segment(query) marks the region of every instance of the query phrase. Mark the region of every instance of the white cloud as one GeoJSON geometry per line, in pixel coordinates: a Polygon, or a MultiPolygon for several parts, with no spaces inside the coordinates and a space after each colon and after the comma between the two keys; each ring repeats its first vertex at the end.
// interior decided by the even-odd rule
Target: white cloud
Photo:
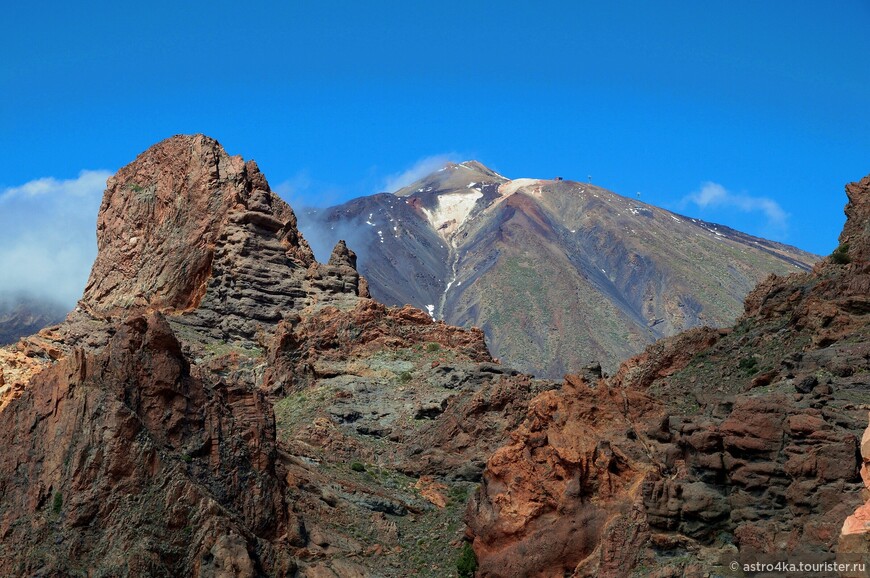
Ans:
{"type": "Polygon", "coordinates": [[[21,186],[8,188],[0,192],[0,202],[5,202],[16,197],[30,198],[49,195],[85,198],[93,195],[95,190],[101,193],[105,187],[106,181],[111,174],[106,171],[96,171],[82,170],[77,179],[69,179],[60,181],[52,177],[47,177],[30,181],[21,186]]]}
{"type": "Polygon", "coordinates": [[[732,193],[720,184],[712,182],[704,182],[700,190],[684,197],[680,205],[684,207],[690,202],[702,209],[733,209],[745,213],[760,213],[765,217],[768,230],[783,233],[787,230],[789,216],[777,202],[767,197],[757,197],[741,193],[732,193]]]}
{"type": "Polygon", "coordinates": [[[445,153],[426,157],[417,161],[413,166],[403,172],[392,174],[386,177],[383,187],[378,192],[395,192],[429,174],[438,170],[443,167],[445,163],[458,160],[458,155],[455,153],[445,153]]]}
{"type": "Polygon", "coordinates": [[[106,181],[112,174],[107,171],[81,171],[76,179],[61,180],[50,177],[34,180],[21,185],[0,190],[0,294],[23,294],[50,300],[71,307],[80,297],[96,254],[96,218],[106,181]]]}

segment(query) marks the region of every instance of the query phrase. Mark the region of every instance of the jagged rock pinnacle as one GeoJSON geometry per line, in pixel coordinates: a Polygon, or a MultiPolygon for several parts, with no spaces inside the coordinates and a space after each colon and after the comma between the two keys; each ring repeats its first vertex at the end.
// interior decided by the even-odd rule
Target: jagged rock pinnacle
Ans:
{"type": "Polygon", "coordinates": [[[337,266],[344,265],[357,269],[357,254],[348,248],[344,240],[339,240],[334,248],[328,261],[328,264],[337,266]]]}
{"type": "Polygon", "coordinates": [[[297,230],[295,215],[288,205],[272,193],[266,180],[253,160],[246,163],[240,156],[229,156],[217,141],[203,135],[177,135],[154,145],[108,180],[98,218],[98,253],[81,304],[95,312],[106,313],[133,308],[152,308],[169,312],[195,309],[203,298],[215,264],[217,244],[228,237],[228,225],[249,226],[260,236],[278,243],[287,259],[299,267],[306,267],[314,261],[312,251],[297,230]]]}
{"type": "Polygon", "coordinates": [[[352,307],[357,298],[368,296],[366,284],[355,269],[355,254],[341,242],[327,265],[316,263],[310,247],[298,231],[296,217],[291,208],[273,192],[255,162],[228,155],[217,141],[202,135],[178,136],[155,144],[109,180],[98,218],[98,254],[80,306],[96,315],[110,315],[155,309],[174,316],[176,322],[196,328],[215,340],[240,339],[255,341],[279,322],[312,305],[341,304],[352,307]]]}

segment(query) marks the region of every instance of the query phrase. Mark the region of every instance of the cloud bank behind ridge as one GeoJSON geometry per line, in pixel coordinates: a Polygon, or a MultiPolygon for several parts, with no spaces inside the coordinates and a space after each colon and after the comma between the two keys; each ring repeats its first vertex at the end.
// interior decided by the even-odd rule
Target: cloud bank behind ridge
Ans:
{"type": "Polygon", "coordinates": [[[49,177],[37,179],[18,186],[0,190],[0,292],[0,296],[25,295],[53,302],[71,309],[81,295],[96,254],[96,219],[106,181],[113,173],[102,170],[82,170],[77,178],[64,180],[49,177]]]}

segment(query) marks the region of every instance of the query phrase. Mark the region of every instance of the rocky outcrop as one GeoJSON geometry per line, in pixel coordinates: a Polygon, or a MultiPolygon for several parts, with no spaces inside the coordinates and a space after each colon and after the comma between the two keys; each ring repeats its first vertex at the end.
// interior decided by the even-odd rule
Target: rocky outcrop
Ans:
{"type": "Polygon", "coordinates": [[[244,340],[257,345],[287,313],[338,300],[352,307],[353,298],[366,295],[366,285],[354,267],[353,253],[342,244],[328,264],[317,264],[307,243],[298,233],[294,211],[272,191],[255,162],[229,156],[217,142],[202,135],[173,137],[152,147],[109,180],[98,220],[98,255],[79,307],[96,316],[139,310],[158,310],[178,315],[173,322],[220,341],[244,340]]]}
{"type": "MultiPolygon", "coordinates": [[[[245,280],[262,290],[277,283],[284,269],[305,268],[314,261],[310,248],[298,234],[295,215],[289,206],[272,193],[256,163],[229,156],[217,142],[203,135],[187,136],[180,135],[166,140],[148,149],[108,181],[97,223],[98,254],[81,302],[89,310],[106,313],[134,308],[153,308],[168,312],[178,312],[197,308],[206,297],[220,301],[226,292],[242,303],[251,296],[231,293],[225,285],[236,272],[247,276],[245,280]],[[245,259],[253,253],[259,254],[257,260],[245,259]]],[[[275,292],[282,295],[291,291],[291,287],[278,285],[275,292]]]]}
{"type": "Polygon", "coordinates": [[[344,311],[334,306],[319,308],[316,315],[297,316],[293,321],[279,323],[268,353],[269,366],[264,374],[263,387],[270,391],[290,392],[306,388],[320,378],[333,376],[343,373],[349,360],[383,351],[391,351],[413,347],[445,348],[476,361],[491,361],[481,330],[466,330],[434,322],[423,312],[409,306],[402,308],[389,308],[370,299],[358,300],[353,309],[344,311]]]}
{"type": "MultiPolygon", "coordinates": [[[[345,295],[369,298],[367,281],[356,270],[357,255],[341,240],[336,245],[328,261],[325,265],[313,263],[306,273],[306,280],[310,286],[309,294],[321,292],[331,296],[333,302],[336,296],[345,295]]],[[[351,306],[357,302],[351,298],[348,302],[351,306]]]]}
{"type": "Polygon", "coordinates": [[[650,529],[643,516],[643,482],[656,471],[639,444],[629,442],[624,432],[633,430],[636,421],[657,409],[655,402],[642,393],[612,390],[605,387],[592,388],[583,378],[569,377],[561,390],[542,393],[530,403],[526,420],[511,434],[512,442],[494,453],[487,463],[484,480],[467,513],[469,528],[483,576],[560,576],[576,571],[583,575],[610,575],[635,564],[642,554],[641,546],[649,539],[650,529]]]}
{"type": "Polygon", "coordinates": [[[92,355],[79,350],[35,376],[22,396],[6,408],[0,435],[5,450],[0,458],[0,533],[3,543],[29,546],[7,551],[0,564],[3,575],[64,574],[79,568],[100,568],[104,572],[128,575],[216,575],[226,562],[221,544],[238,544],[236,556],[258,572],[284,572],[293,569],[292,559],[271,545],[287,531],[289,518],[276,465],[275,426],[264,397],[248,385],[229,380],[209,384],[192,371],[171,328],[160,314],[130,317],[120,326],[104,351],[92,355]]]}
{"type": "Polygon", "coordinates": [[[688,330],[674,337],[661,340],[650,346],[641,354],[622,364],[610,382],[611,387],[621,387],[629,384],[636,389],[646,389],[658,379],[666,377],[686,367],[694,356],[715,344],[722,336],[728,334],[727,330],[702,327],[688,330]]]}
{"type": "Polygon", "coordinates": [[[570,377],[561,390],[546,392],[532,401],[525,422],[513,433],[513,441],[488,460],[481,487],[466,513],[482,576],[535,575],[614,576],[643,575],[654,570],[657,576],[704,575],[739,555],[749,559],[755,553],[832,559],[839,552],[862,552],[865,545],[861,491],[859,440],[864,433],[870,370],[870,267],[860,256],[868,240],[861,240],[869,216],[860,210],[870,199],[870,188],[849,185],[848,221],[842,240],[849,243],[849,262],[835,258],[818,265],[812,272],[767,279],[746,298],[744,315],[730,331],[695,330],[659,342],[623,364],[613,377],[589,384],[570,377]],[[575,520],[589,520],[579,531],[570,525],[575,520]]]}

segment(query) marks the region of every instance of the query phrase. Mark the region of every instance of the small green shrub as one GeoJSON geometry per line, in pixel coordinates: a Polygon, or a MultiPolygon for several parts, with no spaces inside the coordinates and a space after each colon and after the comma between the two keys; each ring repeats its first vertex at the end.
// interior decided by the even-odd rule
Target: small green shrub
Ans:
{"type": "Polygon", "coordinates": [[[412,376],[411,372],[407,371],[403,371],[398,374],[398,380],[402,383],[407,383],[411,381],[412,380],[412,376]]]}
{"type": "Polygon", "coordinates": [[[469,489],[466,485],[456,485],[449,490],[449,494],[451,499],[460,504],[464,504],[468,501],[469,489]]]}
{"type": "Polygon", "coordinates": [[[62,493],[58,491],[54,493],[53,500],[52,509],[55,514],[59,514],[62,508],[63,504],[63,500],[62,493]]]}
{"type": "Polygon", "coordinates": [[[441,347],[439,343],[431,342],[427,344],[426,349],[429,352],[435,352],[440,351],[441,347]]]}
{"type": "Polygon", "coordinates": [[[739,361],[738,366],[740,369],[748,373],[755,373],[757,370],[757,360],[753,357],[745,357],[739,361]]]}
{"type": "Polygon", "coordinates": [[[358,462],[353,462],[351,465],[351,470],[355,471],[356,472],[365,472],[366,470],[365,466],[362,463],[358,462]]]}
{"type": "Polygon", "coordinates": [[[831,255],[832,262],[836,264],[847,264],[851,262],[851,258],[848,253],[849,248],[849,244],[843,244],[833,251],[831,255]]]}
{"type": "Polygon", "coordinates": [[[464,542],[458,559],[456,563],[456,567],[460,578],[473,578],[473,577],[478,566],[476,556],[469,542],[464,542]]]}

